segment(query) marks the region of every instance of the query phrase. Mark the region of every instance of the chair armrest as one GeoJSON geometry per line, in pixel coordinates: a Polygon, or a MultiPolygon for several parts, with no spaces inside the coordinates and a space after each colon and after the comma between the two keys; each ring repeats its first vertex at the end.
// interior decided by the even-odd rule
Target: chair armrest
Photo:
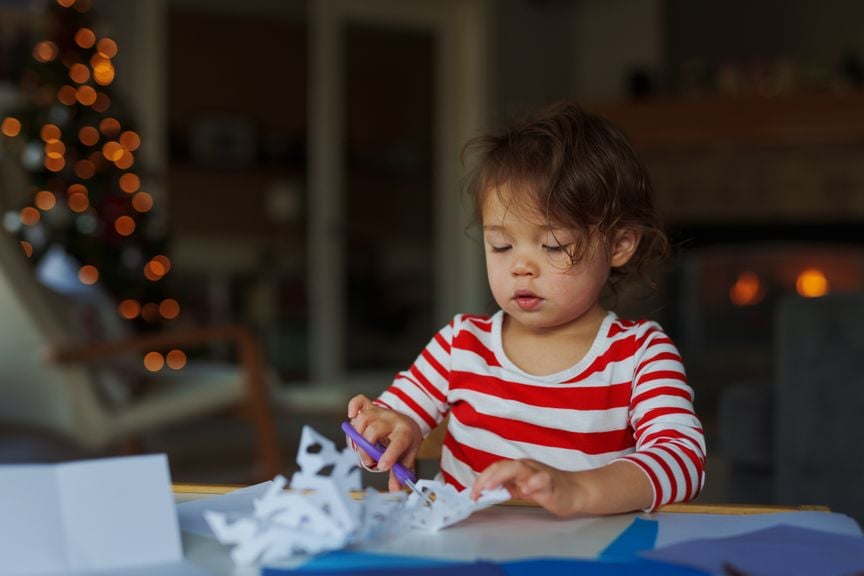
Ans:
{"type": "Polygon", "coordinates": [[[96,361],[108,357],[130,352],[180,346],[191,346],[215,342],[234,342],[241,348],[253,347],[261,349],[256,336],[243,326],[235,325],[228,325],[216,327],[197,328],[140,335],[118,341],[100,341],[48,351],[48,359],[52,362],[61,364],[96,361]]]}
{"type": "Polygon", "coordinates": [[[249,329],[236,325],[200,328],[141,335],[119,341],[102,341],[54,350],[48,353],[49,360],[59,364],[94,361],[123,353],[179,346],[191,346],[214,342],[227,342],[235,344],[245,373],[246,400],[257,429],[263,479],[270,479],[281,471],[281,456],[266,383],[263,351],[259,340],[249,329]]]}

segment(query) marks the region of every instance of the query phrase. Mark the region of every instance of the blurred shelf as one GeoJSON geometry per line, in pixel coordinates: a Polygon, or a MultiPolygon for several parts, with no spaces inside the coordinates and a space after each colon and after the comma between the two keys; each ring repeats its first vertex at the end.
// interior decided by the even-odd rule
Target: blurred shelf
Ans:
{"type": "Polygon", "coordinates": [[[844,93],[807,93],[783,95],[771,97],[751,96],[729,97],[711,96],[676,99],[663,99],[603,104],[586,107],[591,111],[605,116],[624,130],[640,152],[654,152],[751,146],[791,146],[838,145],[864,143],[864,90],[844,93]]]}

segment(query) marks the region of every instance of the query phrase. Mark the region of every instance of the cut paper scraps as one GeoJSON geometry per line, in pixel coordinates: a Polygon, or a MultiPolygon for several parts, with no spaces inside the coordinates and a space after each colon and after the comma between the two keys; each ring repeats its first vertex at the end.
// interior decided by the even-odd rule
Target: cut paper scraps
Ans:
{"type": "Polygon", "coordinates": [[[206,511],[204,517],[219,541],[233,546],[231,557],[235,563],[242,565],[286,559],[295,556],[321,553],[386,537],[395,537],[409,530],[436,531],[461,521],[479,510],[509,499],[510,495],[505,488],[484,492],[477,501],[471,500],[468,490],[458,493],[454,487],[433,480],[419,480],[417,486],[422,490],[431,492],[434,496],[431,505],[417,494],[383,493],[369,488],[359,500],[351,496],[362,488],[356,453],[349,448],[337,449],[333,442],[307,426],[303,428],[297,462],[300,470],[291,477],[290,490],[285,490],[287,482],[283,476],[277,476],[265,493],[254,501],[254,511],[249,515],[230,520],[223,512],[206,511]]]}

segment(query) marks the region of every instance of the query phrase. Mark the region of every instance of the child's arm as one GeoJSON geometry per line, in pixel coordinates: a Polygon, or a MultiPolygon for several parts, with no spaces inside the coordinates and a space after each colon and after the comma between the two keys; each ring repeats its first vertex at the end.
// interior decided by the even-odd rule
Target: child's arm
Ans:
{"type": "Polygon", "coordinates": [[[601,515],[627,512],[649,508],[654,498],[652,486],[646,475],[637,466],[625,461],[616,461],[602,467],[590,470],[571,472],[560,470],[533,460],[501,460],[491,465],[479,475],[471,490],[471,498],[478,498],[482,490],[505,486],[514,498],[532,501],[558,516],[571,516],[579,514],[601,515]]]}
{"type": "MultiPolygon", "coordinates": [[[[397,461],[408,468],[413,469],[417,453],[423,438],[420,428],[416,422],[406,415],[393,410],[377,406],[369,399],[362,395],[357,395],[349,402],[348,413],[352,426],[373,444],[383,440],[387,448],[375,467],[375,461],[361,449],[357,447],[357,452],[364,467],[385,471],[390,470],[397,461]]],[[[388,486],[391,491],[399,491],[403,486],[391,471],[388,486]]]]}

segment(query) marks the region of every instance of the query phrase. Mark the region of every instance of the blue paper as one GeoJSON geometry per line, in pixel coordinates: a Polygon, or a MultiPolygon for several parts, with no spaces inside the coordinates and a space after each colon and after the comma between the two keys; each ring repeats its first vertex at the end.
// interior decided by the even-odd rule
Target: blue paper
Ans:
{"type": "Polygon", "coordinates": [[[632,524],[626,529],[600,553],[599,558],[603,560],[628,560],[636,558],[640,552],[654,549],[658,531],[658,521],[635,518],[632,524]]]}
{"type": "Polygon", "coordinates": [[[838,576],[864,572],[864,537],[833,533],[785,525],[781,525],[726,538],[702,539],[682,542],[642,553],[644,557],[666,562],[676,563],[716,573],[727,571],[729,567],[742,573],[764,576],[838,576]]]}
{"type": "Polygon", "coordinates": [[[684,566],[644,560],[621,561],[584,560],[563,558],[558,559],[551,558],[505,562],[500,564],[508,576],[535,576],[539,574],[545,576],[700,576],[710,576],[707,572],[684,566]]]}
{"type": "Polygon", "coordinates": [[[655,546],[660,547],[701,538],[722,538],[735,536],[779,525],[787,525],[833,533],[859,536],[863,533],[855,520],[844,514],[820,511],[797,511],[791,512],[760,514],[732,514],[728,515],[676,513],[659,513],[655,517],[659,523],[655,546]]]}
{"type": "Polygon", "coordinates": [[[407,574],[419,576],[506,576],[506,572],[499,566],[490,562],[465,562],[443,561],[416,557],[376,554],[343,550],[327,553],[313,558],[302,566],[295,568],[263,567],[260,576],[380,576],[391,576],[407,574]]]}
{"type": "MultiPolygon", "coordinates": [[[[412,556],[384,554],[356,551],[346,549],[328,552],[313,557],[302,565],[302,569],[326,571],[343,570],[347,568],[360,570],[399,567],[403,568],[424,567],[446,567],[465,562],[435,559],[412,556]]],[[[272,572],[277,575],[283,572],[272,572]]],[[[263,576],[267,572],[261,572],[263,576]]]]}
{"type": "Polygon", "coordinates": [[[631,561],[610,561],[568,558],[544,558],[499,562],[480,561],[476,562],[443,561],[426,558],[342,550],[315,557],[301,567],[290,568],[264,567],[260,576],[363,576],[407,574],[414,576],[533,576],[540,573],[546,576],[569,576],[576,574],[583,576],[706,576],[707,573],[690,567],[664,563],[638,558],[631,561]]]}

